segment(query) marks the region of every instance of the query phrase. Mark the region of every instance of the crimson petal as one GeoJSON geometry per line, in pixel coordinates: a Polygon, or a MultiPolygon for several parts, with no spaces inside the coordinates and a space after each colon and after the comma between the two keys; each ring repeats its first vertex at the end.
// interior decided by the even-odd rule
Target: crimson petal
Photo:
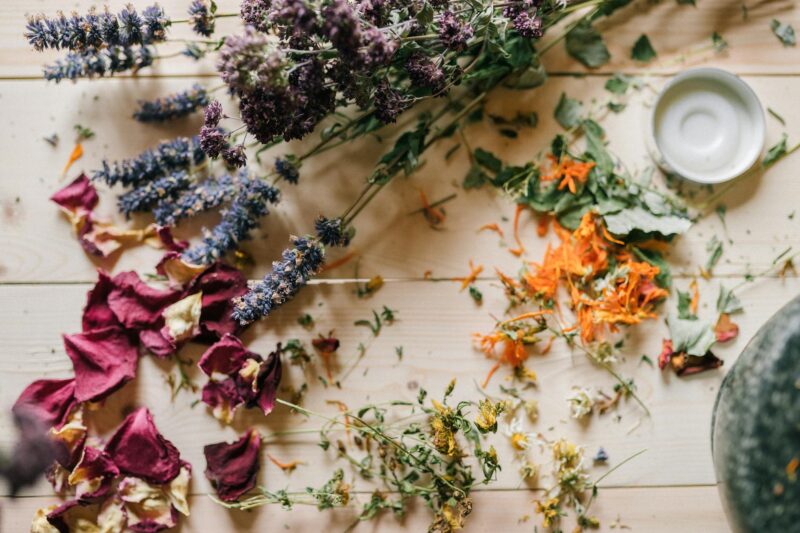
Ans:
{"type": "Polygon", "coordinates": [[[153,484],[163,484],[172,480],[180,473],[181,465],[180,454],[173,444],[162,436],[158,431],[155,425],[151,414],[147,408],[142,407],[127,416],[115,433],[110,438],[105,448],[106,452],[124,474],[134,476],[153,484]]]}
{"type": "Polygon", "coordinates": [[[136,272],[123,272],[113,278],[114,286],[108,297],[108,305],[115,315],[126,328],[137,329],[148,329],[156,326],[160,327],[161,315],[163,309],[178,300],[181,295],[181,291],[175,290],[162,290],[149,286],[141,280],[136,272]]]}
{"type": "Polygon", "coordinates": [[[280,343],[277,350],[269,354],[267,361],[262,366],[258,376],[259,388],[258,395],[255,402],[266,416],[273,410],[282,375],[282,367],[280,355],[280,343]]]}
{"type": "Polygon", "coordinates": [[[78,403],[75,397],[75,378],[57,380],[51,379],[36,380],[24,389],[12,408],[13,413],[19,416],[24,410],[26,414],[34,416],[45,426],[59,428],[66,422],[70,414],[78,403]]]}
{"type": "Polygon", "coordinates": [[[260,454],[261,438],[257,431],[252,429],[238,440],[232,443],[222,442],[205,446],[204,450],[207,466],[205,474],[215,489],[219,498],[224,501],[233,501],[255,487],[257,474],[260,468],[260,454]]]}
{"type": "Polygon", "coordinates": [[[98,205],[99,198],[95,188],[85,174],[81,175],[65,187],[55,193],[50,199],[62,208],[73,213],[89,213],[98,205]]]}
{"type": "Polygon", "coordinates": [[[202,310],[200,320],[201,335],[198,340],[212,342],[228,334],[238,334],[242,329],[232,315],[233,308],[232,299],[247,293],[247,280],[239,270],[229,265],[218,262],[192,280],[188,288],[188,292],[202,291],[202,310]]]}
{"type": "Polygon", "coordinates": [[[161,328],[153,330],[143,330],[139,332],[139,340],[144,347],[154,355],[160,358],[166,358],[173,354],[177,351],[177,344],[169,336],[164,334],[161,328]]]}
{"type": "Polygon", "coordinates": [[[83,502],[103,497],[109,493],[114,479],[120,474],[119,470],[106,452],[90,446],[85,446],[80,460],[70,475],[69,480],[70,485],[78,485],[78,498],[83,502]],[[80,484],[92,482],[98,478],[101,480],[99,485],[86,492],[80,484]]]}
{"type": "Polygon", "coordinates": [[[75,374],[75,396],[78,401],[98,401],[106,397],[135,377],[138,354],[137,347],[123,329],[115,326],[111,326],[76,334],[63,336],[66,352],[72,361],[75,374]]]}
{"type": "Polygon", "coordinates": [[[206,350],[201,357],[198,363],[199,367],[208,377],[215,373],[221,373],[232,377],[239,372],[247,359],[252,359],[261,360],[260,356],[246,349],[240,340],[236,337],[230,334],[226,334],[221,339],[206,350]]]}
{"type": "Polygon", "coordinates": [[[83,331],[114,325],[120,325],[119,321],[111,309],[108,304],[108,298],[115,285],[114,284],[111,277],[104,271],[98,269],[98,280],[95,285],[87,294],[87,302],[83,310],[82,323],[83,331]]]}

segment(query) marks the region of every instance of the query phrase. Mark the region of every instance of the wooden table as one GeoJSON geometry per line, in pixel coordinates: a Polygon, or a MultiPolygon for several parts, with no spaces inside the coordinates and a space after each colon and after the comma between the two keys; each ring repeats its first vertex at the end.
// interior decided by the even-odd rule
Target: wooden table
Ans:
{"type": "MultiPolygon", "coordinates": [[[[363,402],[415,397],[419,386],[438,394],[454,376],[459,382],[455,397],[473,398],[491,363],[471,347],[471,332],[488,331],[505,306],[502,292],[490,275],[478,282],[486,301],[479,307],[455,283],[423,281],[426,270],[443,279],[467,274],[469,260],[513,273],[522,265],[491,232],[477,232],[481,225],[497,221],[509,234],[513,204],[489,191],[463,191],[459,186],[467,168],[463,148],[448,162],[443,157],[453,140],[426,157],[426,165],[410,179],[398,179],[361,217],[353,247],[358,253],[360,278],[382,275],[388,283],[370,298],[356,298],[353,262],[328,273],[290,304],[244,335],[252,350],[268,354],[277,341],[335,330],[343,345],[338,354],[342,369],[354,363],[359,342],[368,346],[365,358],[339,388],[324,388],[311,373],[306,406],[330,412],[327,400],[342,400],[352,408],[363,402]],[[407,215],[419,206],[418,187],[434,200],[455,192],[443,230],[432,231],[420,215],[407,215]],[[373,340],[369,331],[352,323],[384,305],[398,310],[399,320],[373,340]],[[295,320],[306,311],[315,318],[313,331],[304,330],[295,320]],[[399,362],[394,347],[403,345],[404,358],[399,362]]],[[[57,86],[40,80],[40,66],[54,56],[30,52],[22,36],[25,13],[37,9],[52,15],[63,4],[54,0],[4,0],[0,6],[0,105],[3,119],[0,209],[0,447],[10,446],[14,437],[9,408],[22,389],[35,378],[69,376],[72,370],[59,335],[79,331],[81,309],[97,268],[151,272],[160,252],[144,247],[128,250],[115,262],[94,264],[82,253],[67,223],[47,197],[64,184],[60,172],[72,147],[74,125],[80,123],[97,131],[75,169],[95,169],[102,158],[128,157],[172,134],[196,132],[196,118],[168,128],[136,124],[129,118],[136,101],[199,83],[215,85],[212,65],[177,58],[138,76],[57,86]],[[58,132],[61,143],[53,149],[41,138],[58,132]]],[[[653,415],[647,419],[632,401],[583,425],[569,418],[565,399],[573,385],[611,388],[611,379],[559,342],[549,355],[531,360],[541,386],[528,394],[540,401],[541,420],[529,429],[551,438],[565,436],[586,447],[589,457],[602,445],[611,456],[610,466],[642,449],[648,451],[605,478],[594,510],[607,532],[625,525],[639,532],[728,532],[717,493],[709,446],[711,409],[723,372],[765,320],[799,291],[800,282],[792,275],[758,279],[740,294],[746,311],[735,318],[742,330],[738,340],[719,349],[725,369],[682,380],[641,363],[641,355],[657,356],[666,329],[661,320],[634,329],[626,342],[620,372],[633,378],[653,415]]],[[[517,140],[505,138],[490,126],[467,131],[471,145],[487,147],[511,162],[525,162],[544,149],[557,128],[551,112],[562,91],[586,102],[608,98],[602,86],[614,71],[644,74],[647,86],[632,97],[624,112],[603,118],[612,149],[631,170],[642,171],[651,165],[641,138],[650,100],[665,78],[689,65],[715,65],[741,74],[768,106],[785,118],[786,126],[768,116],[768,144],[773,144],[785,130],[796,143],[800,118],[800,65],[797,48],[784,48],[769,30],[772,17],[800,28],[800,11],[789,1],[698,0],[697,8],[665,0],[656,5],[639,0],[600,26],[613,53],[611,64],[589,72],[556,47],[544,61],[551,78],[539,89],[520,93],[498,92],[488,106],[492,112],[512,117],[518,110],[539,112],[539,127],[521,130],[517,140]],[[633,42],[646,32],[660,56],[655,63],[642,68],[628,59],[633,42]],[[727,51],[717,55],[707,49],[715,30],[731,44],[727,51]]],[[[249,414],[231,427],[222,427],[202,406],[190,407],[197,395],[181,393],[172,401],[165,379],[175,367],[143,356],[137,379],[109,399],[95,424],[97,432],[107,435],[133,405],[148,405],[162,431],[194,466],[190,517],[180,531],[210,532],[288,529],[294,531],[340,530],[352,518],[352,510],[322,513],[304,508],[286,512],[274,506],[247,513],[227,512],[209,500],[202,446],[234,437],[252,424],[266,433],[285,427],[319,427],[280,408],[267,419],[249,414]]],[[[706,258],[705,244],[712,235],[725,236],[725,253],[711,280],[700,280],[701,314],[712,314],[719,284],[731,285],[764,268],[786,247],[800,245],[800,217],[795,217],[800,190],[793,156],[768,171],[739,182],[720,199],[727,207],[726,225],[712,213],[677,241],[670,256],[677,288],[685,290],[706,258]]],[[[326,154],[303,167],[300,186],[284,188],[284,200],[246,247],[258,264],[247,275],[259,278],[287,243],[288,233],[307,232],[318,213],[335,214],[348,204],[384,147],[374,140],[326,154]]],[[[542,492],[522,487],[504,438],[495,438],[505,468],[491,489],[477,492],[467,531],[532,531],[540,521],[531,502],[542,492]]],[[[278,459],[307,461],[289,476],[265,460],[261,481],[272,489],[321,484],[334,465],[310,437],[268,443],[267,450],[278,459]]],[[[25,532],[35,509],[57,501],[44,481],[13,501],[3,492],[0,531],[25,532]]],[[[522,231],[529,261],[541,257],[549,238],[537,238],[533,220],[523,218],[522,231]]],[[[429,515],[420,507],[403,524],[409,532],[425,530],[429,515]]],[[[402,530],[390,516],[357,530],[402,530]]],[[[162,2],[168,13],[179,19],[188,2],[169,0],[162,2]]],[[[104,192],[100,209],[113,214],[113,194],[104,192]]],[[[304,377],[293,367],[284,381],[298,387],[304,377]]],[[[507,375],[506,368],[496,375],[490,389],[494,393],[507,375]]],[[[536,448],[530,458],[542,464],[549,459],[536,448]]],[[[236,2],[220,1],[220,12],[231,11],[236,2]]],[[[69,4],[83,12],[91,2],[81,0],[69,4]]],[[[599,477],[608,467],[595,467],[591,474],[599,477]]],[[[228,18],[219,28],[230,28],[236,22],[228,18]]]]}

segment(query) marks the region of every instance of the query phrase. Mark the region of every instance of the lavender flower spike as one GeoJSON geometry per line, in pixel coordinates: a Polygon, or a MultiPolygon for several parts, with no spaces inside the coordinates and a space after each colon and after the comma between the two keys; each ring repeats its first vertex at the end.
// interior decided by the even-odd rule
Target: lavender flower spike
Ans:
{"type": "Polygon", "coordinates": [[[239,242],[248,238],[250,231],[259,225],[259,219],[268,213],[267,203],[277,204],[280,195],[279,190],[256,178],[245,180],[238,194],[228,209],[222,210],[222,218],[219,224],[212,230],[204,230],[205,235],[202,242],[185,251],[183,257],[185,261],[195,264],[210,264],[223,257],[226,253],[235,249],[239,242]]]}
{"type": "Polygon", "coordinates": [[[206,156],[200,148],[199,140],[196,136],[191,138],[179,137],[169,141],[163,142],[152,149],[147,150],[136,157],[111,164],[103,160],[103,170],[94,171],[93,180],[101,180],[111,186],[120,183],[125,186],[134,186],[161,176],[167,175],[179,170],[187,169],[204,161],[206,156]]]}
{"type": "Polygon", "coordinates": [[[192,184],[175,197],[160,201],[153,211],[157,223],[162,226],[173,226],[180,220],[194,216],[199,213],[215,208],[226,202],[231,200],[237,191],[239,183],[238,179],[226,174],[215,178],[209,178],[200,183],[192,184]]]}
{"type": "Polygon", "coordinates": [[[182,91],[160,98],[150,101],[140,101],[138,110],[134,113],[133,117],[140,122],[162,122],[186,116],[207,105],[209,101],[208,94],[204,87],[195,84],[189,89],[182,91]]]}
{"type": "Polygon", "coordinates": [[[152,50],[148,47],[123,47],[116,46],[101,50],[91,47],[81,52],[70,53],[64,58],[58,60],[53,64],[44,67],[44,79],[58,83],[65,79],[74,80],[81,78],[103,77],[130,70],[137,71],[152,64],[154,59],[152,50]]]}
{"type": "Polygon", "coordinates": [[[324,262],[324,247],[315,239],[309,236],[290,238],[294,248],[284,250],[281,261],[273,262],[273,270],[262,280],[250,286],[249,292],[244,295],[233,300],[234,305],[233,318],[242,325],[246,325],[266,316],[276,308],[291,299],[314,275],[318,273],[324,262]]]}
{"type": "Polygon", "coordinates": [[[160,201],[170,198],[180,191],[187,188],[190,184],[190,179],[185,171],[179,171],[171,175],[159,178],[153,181],[145,183],[134,189],[120,196],[118,200],[118,208],[126,217],[130,217],[131,213],[145,211],[153,207],[160,201]]]}
{"type": "Polygon", "coordinates": [[[198,34],[207,37],[212,35],[215,29],[215,20],[210,0],[194,0],[190,5],[188,11],[193,31],[198,34]]]}

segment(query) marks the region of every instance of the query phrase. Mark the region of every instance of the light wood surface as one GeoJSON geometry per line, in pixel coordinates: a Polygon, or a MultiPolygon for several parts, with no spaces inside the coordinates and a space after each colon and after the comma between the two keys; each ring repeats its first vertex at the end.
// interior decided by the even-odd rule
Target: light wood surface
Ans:
{"type": "MultiPolygon", "coordinates": [[[[479,283],[486,300],[479,307],[452,282],[422,281],[424,271],[443,278],[466,275],[469,260],[514,273],[521,265],[494,233],[476,231],[487,222],[499,222],[510,237],[513,204],[490,191],[462,191],[459,186],[467,169],[463,146],[449,162],[442,156],[456,141],[448,141],[427,156],[425,166],[411,178],[398,180],[358,219],[358,276],[384,275],[388,284],[368,299],[355,297],[355,261],[329,272],[271,318],[246,333],[245,340],[257,353],[268,353],[276,342],[294,337],[306,340],[333,329],[342,342],[338,360],[343,389],[324,388],[313,372],[290,367],[285,383],[296,385],[309,379],[308,407],[331,411],[325,400],[341,400],[350,405],[416,396],[419,386],[437,392],[457,377],[456,398],[478,398],[477,386],[492,364],[471,346],[471,333],[489,330],[506,305],[499,286],[487,278],[479,283]],[[443,228],[435,231],[418,215],[407,215],[420,206],[417,187],[433,201],[456,191],[443,228]],[[399,319],[373,339],[369,331],[352,323],[384,305],[397,310],[399,319]],[[315,328],[306,331],[295,322],[304,311],[315,316],[315,328]],[[359,342],[367,345],[366,357],[353,367],[359,342]],[[399,363],[394,347],[403,345],[404,357],[399,363]]],[[[144,247],[132,249],[113,262],[93,263],[80,250],[65,219],[47,198],[65,183],[60,171],[72,147],[73,125],[80,123],[98,132],[72,173],[97,168],[102,159],[132,156],[162,138],[196,131],[196,118],[168,127],[138,125],[129,118],[137,99],[152,97],[200,82],[215,87],[212,64],[179,59],[161,65],[139,77],[55,85],[37,79],[42,65],[54,56],[30,52],[22,36],[25,13],[88,8],[90,2],[4,0],[0,5],[0,106],[4,121],[0,150],[3,167],[0,188],[0,448],[14,441],[8,408],[33,378],[68,376],[72,370],[59,335],[79,330],[81,308],[97,267],[151,272],[160,252],[144,247]],[[56,132],[61,136],[59,147],[52,148],[41,138],[56,132]]],[[[594,508],[606,531],[619,531],[623,525],[642,532],[728,532],[716,490],[709,447],[711,409],[724,371],[763,322],[800,290],[800,279],[790,277],[758,279],[740,293],[746,312],[734,318],[742,330],[739,338],[716,352],[726,361],[723,370],[681,380],[640,362],[642,353],[656,358],[666,329],[660,320],[635,329],[626,340],[620,373],[635,379],[639,393],[653,414],[649,418],[632,402],[583,424],[570,419],[565,399],[574,385],[610,390],[614,382],[578,353],[557,342],[550,354],[530,360],[541,385],[525,394],[540,401],[541,419],[528,428],[549,438],[568,437],[585,446],[590,457],[602,445],[611,455],[610,466],[639,451],[647,451],[606,478],[594,508]]],[[[544,87],[523,93],[497,92],[489,104],[490,112],[510,116],[519,111],[538,111],[539,125],[510,140],[488,125],[466,131],[470,144],[490,149],[510,162],[524,162],[543,150],[557,129],[551,112],[562,91],[599,108],[609,97],[602,84],[617,70],[642,74],[646,87],[630,96],[624,112],[601,117],[613,151],[631,171],[643,171],[652,165],[642,140],[653,96],[668,74],[691,65],[715,65],[742,74],[764,103],[785,118],[786,126],[768,116],[768,145],[786,132],[796,143],[800,112],[793,99],[800,89],[796,48],[784,48],[767,27],[773,17],[800,27],[800,11],[789,1],[747,2],[748,20],[743,20],[739,1],[699,0],[696,8],[664,0],[656,5],[638,1],[601,26],[613,56],[612,63],[590,73],[556,47],[544,62],[552,75],[544,87]],[[632,43],[646,32],[660,56],[656,63],[642,67],[628,59],[632,43]],[[731,49],[720,55],[705,49],[714,30],[723,35],[731,49]]],[[[206,496],[210,488],[203,476],[202,445],[230,439],[253,424],[268,438],[267,451],[279,458],[308,462],[288,476],[266,460],[260,481],[272,489],[320,484],[334,464],[309,437],[269,438],[270,433],[285,428],[315,428],[317,424],[279,408],[267,419],[252,415],[238,418],[232,428],[219,425],[193,395],[182,391],[172,402],[165,380],[173,366],[144,356],[137,379],[110,398],[93,424],[100,435],[108,434],[131,406],[148,405],[159,427],[194,466],[192,517],[179,529],[184,532],[272,530],[287,527],[293,531],[342,530],[353,520],[349,510],[326,514],[300,507],[289,513],[272,507],[241,514],[220,509],[206,496]]],[[[791,157],[768,171],[739,181],[719,201],[727,206],[726,226],[713,214],[705,217],[676,242],[669,257],[682,290],[706,259],[705,243],[712,235],[727,236],[724,255],[711,280],[701,280],[701,313],[711,317],[720,282],[730,286],[763,269],[785,248],[800,245],[796,159],[791,157]]],[[[307,233],[316,214],[334,215],[348,204],[385,145],[370,139],[354,147],[325,154],[303,166],[299,188],[284,187],[284,200],[246,247],[257,262],[246,274],[259,278],[285,245],[288,233],[307,233]]],[[[522,489],[508,445],[500,434],[494,438],[504,467],[493,490],[479,491],[467,531],[532,531],[539,520],[533,513],[534,491],[522,489]]],[[[35,509],[57,501],[44,481],[14,500],[0,495],[0,532],[26,531],[35,509]]],[[[388,516],[356,531],[425,530],[428,511],[416,508],[403,524],[388,516]]],[[[522,232],[529,261],[540,258],[550,237],[536,238],[534,221],[523,219],[522,232]]],[[[186,1],[161,1],[170,15],[181,18],[186,1]]],[[[114,193],[103,192],[100,210],[114,218],[114,193]]],[[[488,391],[496,395],[508,374],[505,368],[495,376],[488,391]]],[[[179,231],[182,235],[196,235],[197,226],[215,222],[211,216],[179,231]]],[[[531,459],[546,464],[546,454],[534,447],[531,459]]],[[[235,1],[218,2],[222,12],[235,9],[235,1]]],[[[202,348],[194,346],[187,351],[195,360],[202,348]]],[[[594,467],[591,474],[598,477],[608,468],[594,467]]],[[[233,18],[219,27],[236,27],[233,18]]]]}

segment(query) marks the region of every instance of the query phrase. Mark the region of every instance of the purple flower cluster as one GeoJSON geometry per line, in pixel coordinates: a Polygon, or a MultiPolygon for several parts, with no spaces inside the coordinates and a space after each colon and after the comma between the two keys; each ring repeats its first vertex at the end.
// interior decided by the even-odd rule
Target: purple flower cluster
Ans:
{"type": "Polygon", "coordinates": [[[234,305],[233,318],[243,326],[253,322],[258,319],[267,316],[276,308],[291,299],[320,269],[324,262],[324,248],[317,240],[309,236],[291,238],[293,248],[284,250],[281,260],[274,262],[272,272],[266,275],[262,280],[251,285],[248,293],[233,300],[234,305]]]}
{"type": "Polygon", "coordinates": [[[215,25],[215,20],[212,8],[212,4],[210,0],[193,0],[188,10],[189,18],[194,32],[200,35],[208,37],[214,33],[215,25]]]}
{"type": "Polygon", "coordinates": [[[186,116],[205,106],[209,103],[208,94],[204,87],[196,84],[189,89],[150,101],[140,101],[138,110],[134,112],[133,118],[141,122],[162,122],[186,116]]]}
{"type": "Polygon", "coordinates": [[[405,66],[406,70],[413,85],[422,88],[426,88],[431,90],[432,94],[439,95],[445,91],[447,82],[445,74],[441,67],[436,64],[431,58],[421,52],[416,52],[407,59],[405,66]]]}
{"type": "Polygon", "coordinates": [[[154,59],[152,50],[148,47],[126,47],[114,46],[109,48],[99,49],[93,47],[77,52],[70,52],[63,58],[50,65],[44,66],[44,79],[58,83],[65,79],[74,81],[80,78],[86,78],[103,77],[130,70],[137,71],[152,64],[154,59]]]}
{"type": "Polygon", "coordinates": [[[69,17],[62,13],[58,17],[50,18],[39,15],[29,18],[26,28],[25,36],[33,48],[38,51],[49,49],[64,49],[78,51],[90,48],[109,47],[125,47],[137,45],[147,45],[165,41],[166,31],[172,22],[166,16],[162,8],[155,4],[144,9],[140,15],[130,4],[116,15],[106,11],[98,15],[93,9],[86,15],[71,14],[69,17]]]}
{"type": "Polygon", "coordinates": [[[317,236],[320,242],[327,246],[341,246],[345,247],[349,245],[350,239],[350,235],[345,229],[341,218],[330,219],[320,215],[315,222],[315,228],[317,236]]]}
{"type": "Polygon", "coordinates": [[[279,158],[276,159],[274,164],[275,172],[284,180],[291,184],[296,185],[299,180],[299,170],[293,158],[290,155],[289,157],[279,158]]]}
{"type": "Polygon", "coordinates": [[[121,195],[118,200],[118,208],[126,217],[130,217],[131,213],[146,211],[152,208],[158,203],[169,199],[173,197],[179,192],[185,189],[190,185],[190,181],[189,177],[185,171],[178,171],[170,175],[159,178],[149,182],[146,182],[131,190],[121,195]]]}
{"type": "Polygon", "coordinates": [[[215,208],[231,200],[235,195],[240,183],[238,178],[227,174],[221,176],[208,178],[200,183],[193,183],[183,190],[175,197],[160,201],[153,210],[156,222],[162,226],[174,226],[181,220],[185,219],[215,208]]]}
{"type": "Polygon", "coordinates": [[[443,45],[450,50],[461,51],[466,49],[468,41],[473,37],[474,33],[472,26],[456,17],[454,13],[450,11],[446,11],[439,17],[439,38],[443,45]]]}
{"type": "Polygon", "coordinates": [[[204,236],[201,242],[183,252],[183,259],[194,264],[211,264],[220,259],[227,253],[235,249],[241,241],[249,238],[250,231],[259,226],[259,219],[268,213],[268,203],[274,204],[278,202],[280,195],[279,190],[257,178],[242,178],[239,183],[240,187],[230,206],[222,211],[220,223],[211,230],[204,229],[204,236]]]}
{"type": "Polygon", "coordinates": [[[542,20],[537,14],[536,2],[533,0],[517,0],[504,8],[503,13],[505,17],[512,21],[513,28],[523,37],[530,39],[539,38],[543,35],[542,20]]]}
{"type": "Polygon", "coordinates": [[[271,0],[244,0],[241,2],[240,17],[246,26],[250,26],[261,32],[267,32],[270,26],[269,19],[271,0]]]}
{"type": "Polygon", "coordinates": [[[382,80],[376,87],[373,97],[376,117],[385,124],[394,123],[399,115],[410,106],[410,101],[403,96],[399,91],[395,89],[386,81],[382,80]]]}
{"type": "Polygon", "coordinates": [[[202,163],[205,159],[205,153],[201,150],[198,137],[190,138],[178,137],[170,141],[163,142],[152,149],[148,149],[137,157],[109,164],[109,162],[104,160],[102,169],[94,172],[93,179],[103,181],[111,186],[119,183],[125,186],[135,186],[158,177],[174,173],[175,171],[188,169],[192,166],[202,163]]]}

